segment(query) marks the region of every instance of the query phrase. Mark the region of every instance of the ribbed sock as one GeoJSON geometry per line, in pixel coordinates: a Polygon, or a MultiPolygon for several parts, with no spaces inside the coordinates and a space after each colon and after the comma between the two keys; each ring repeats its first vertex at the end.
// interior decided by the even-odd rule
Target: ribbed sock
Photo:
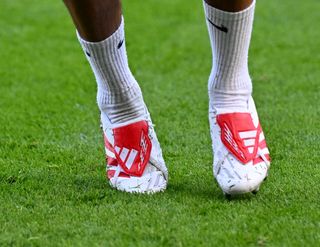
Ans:
{"type": "Polygon", "coordinates": [[[246,9],[239,12],[228,12],[217,9],[204,2],[204,7],[209,35],[211,43],[213,60],[212,69],[208,83],[208,87],[210,102],[214,107],[221,108],[232,108],[240,110],[247,108],[247,103],[252,91],[252,84],[248,69],[248,53],[250,42],[254,15],[255,1],[246,9]]]}
{"type": "Polygon", "coordinates": [[[119,27],[111,36],[100,42],[89,42],[82,39],[78,32],[78,38],[81,45],[94,73],[97,83],[98,92],[97,93],[97,101],[100,111],[106,115],[112,124],[117,124],[127,122],[144,116],[145,112],[145,107],[140,87],[132,74],[128,65],[128,61],[125,44],[124,23],[123,17],[119,27]]]}

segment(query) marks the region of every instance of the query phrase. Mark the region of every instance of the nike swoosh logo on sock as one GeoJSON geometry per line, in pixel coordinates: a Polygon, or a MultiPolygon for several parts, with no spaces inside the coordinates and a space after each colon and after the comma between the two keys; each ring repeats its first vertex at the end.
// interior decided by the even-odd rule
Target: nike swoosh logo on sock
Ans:
{"type": "Polygon", "coordinates": [[[121,48],[124,42],[124,39],[122,39],[119,43],[117,47],[119,50],[121,48]]]}
{"type": "Polygon", "coordinates": [[[228,32],[228,28],[224,26],[223,25],[219,26],[215,24],[208,18],[207,19],[211,25],[212,25],[219,30],[226,33],[228,32]]]}

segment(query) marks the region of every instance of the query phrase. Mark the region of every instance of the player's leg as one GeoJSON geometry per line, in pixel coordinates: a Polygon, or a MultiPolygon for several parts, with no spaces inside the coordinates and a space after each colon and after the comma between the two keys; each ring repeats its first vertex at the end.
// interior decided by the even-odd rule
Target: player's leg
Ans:
{"type": "Polygon", "coordinates": [[[205,0],[206,3],[211,6],[217,9],[228,12],[238,12],[243,10],[247,8],[252,4],[253,0],[205,0]]]}
{"type": "Polygon", "coordinates": [[[238,194],[257,191],[260,185],[267,175],[270,162],[269,154],[261,127],[258,118],[253,100],[251,96],[252,90],[252,85],[248,69],[248,53],[251,36],[255,4],[255,0],[205,0],[204,5],[206,18],[211,44],[213,56],[213,64],[211,73],[208,84],[209,98],[209,117],[214,153],[214,175],[225,194],[238,194]]]}
{"type": "Polygon", "coordinates": [[[101,119],[105,140],[107,159],[107,175],[112,187],[128,192],[149,193],[165,190],[167,183],[167,170],[162,155],[161,149],[154,131],[150,116],[144,102],[140,88],[129,68],[125,44],[124,27],[124,20],[121,14],[121,4],[119,0],[64,0],[77,29],[78,39],[90,64],[96,78],[98,91],[97,96],[97,101],[101,114],[101,119]]]}
{"type": "Polygon", "coordinates": [[[88,41],[97,42],[101,41],[110,36],[117,30],[120,25],[122,16],[121,11],[121,2],[118,0],[109,1],[111,0],[64,0],[65,4],[66,5],[73,20],[77,30],[82,38],[88,41]]]}

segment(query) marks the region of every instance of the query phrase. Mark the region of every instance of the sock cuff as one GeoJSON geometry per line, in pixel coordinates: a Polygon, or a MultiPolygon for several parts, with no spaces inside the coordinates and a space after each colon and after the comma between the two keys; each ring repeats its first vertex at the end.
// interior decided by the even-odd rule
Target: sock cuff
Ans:
{"type": "Polygon", "coordinates": [[[211,6],[204,1],[203,2],[204,7],[205,11],[206,17],[211,19],[211,18],[215,19],[224,20],[228,20],[232,21],[239,20],[246,18],[251,15],[252,12],[254,11],[256,0],[253,0],[253,1],[250,6],[245,9],[238,12],[230,12],[221,10],[211,6]]]}
{"type": "Polygon", "coordinates": [[[87,56],[92,57],[98,58],[101,57],[101,51],[103,50],[112,51],[118,49],[123,45],[125,37],[124,30],[124,19],[122,15],[120,25],[116,31],[108,37],[102,41],[96,42],[87,41],[81,37],[78,31],[76,30],[77,37],[85,52],[87,56]]]}

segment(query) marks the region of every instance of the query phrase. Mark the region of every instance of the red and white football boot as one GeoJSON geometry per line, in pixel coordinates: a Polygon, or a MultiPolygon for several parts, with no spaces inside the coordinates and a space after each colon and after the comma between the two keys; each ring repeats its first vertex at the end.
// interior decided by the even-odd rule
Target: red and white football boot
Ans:
{"type": "Polygon", "coordinates": [[[270,165],[270,158],[264,135],[260,124],[254,102],[251,97],[248,102],[248,109],[245,113],[234,110],[225,111],[227,110],[216,109],[210,105],[209,112],[209,117],[212,143],[214,155],[213,170],[214,176],[225,195],[233,195],[246,193],[250,192],[254,193],[258,191],[261,184],[267,176],[270,165]]]}
{"type": "Polygon", "coordinates": [[[107,117],[103,114],[101,115],[107,160],[107,167],[106,171],[109,182],[112,187],[121,191],[133,193],[153,193],[165,190],[168,182],[168,172],[162,156],[162,151],[158,141],[148,112],[146,110],[146,118],[133,121],[118,125],[112,125],[107,117]]]}

